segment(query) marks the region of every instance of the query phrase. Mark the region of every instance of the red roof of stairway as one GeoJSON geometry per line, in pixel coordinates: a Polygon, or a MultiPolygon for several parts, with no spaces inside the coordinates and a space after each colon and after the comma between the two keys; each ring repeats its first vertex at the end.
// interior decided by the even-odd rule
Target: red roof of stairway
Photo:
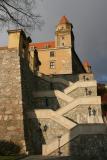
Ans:
{"type": "Polygon", "coordinates": [[[66,24],[70,23],[68,20],[66,16],[62,16],[60,20],[59,24],[66,24]]]}

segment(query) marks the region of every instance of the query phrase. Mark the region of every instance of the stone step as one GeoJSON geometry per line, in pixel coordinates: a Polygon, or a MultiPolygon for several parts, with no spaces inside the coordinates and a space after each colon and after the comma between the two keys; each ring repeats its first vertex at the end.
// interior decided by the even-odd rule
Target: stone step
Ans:
{"type": "Polygon", "coordinates": [[[74,160],[70,158],[72,157],[68,156],[43,156],[31,155],[33,156],[29,156],[25,158],[24,158],[20,160],[74,160]]]}

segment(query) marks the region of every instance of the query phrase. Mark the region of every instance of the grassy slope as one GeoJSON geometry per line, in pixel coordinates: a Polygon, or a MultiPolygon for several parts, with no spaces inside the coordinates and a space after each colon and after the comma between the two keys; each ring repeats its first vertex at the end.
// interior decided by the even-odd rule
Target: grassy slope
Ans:
{"type": "Polygon", "coordinates": [[[0,156],[0,160],[17,160],[21,158],[22,157],[16,156],[0,156]]]}

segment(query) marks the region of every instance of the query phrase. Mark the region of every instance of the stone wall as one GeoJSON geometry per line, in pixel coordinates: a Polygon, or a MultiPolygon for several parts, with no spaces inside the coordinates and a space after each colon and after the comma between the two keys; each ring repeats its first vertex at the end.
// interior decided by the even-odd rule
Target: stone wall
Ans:
{"type": "Polygon", "coordinates": [[[59,75],[53,75],[53,77],[56,77],[59,78],[57,77],[62,78],[64,79],[72,82],[83,81],[87,81],[94,80],[94,76],[93,73],[82,73],[80,74],[69,74],[63,75],[65,74],[59,75]]]}
{"type": "Polygon", "coordinates": [[[75,122],[80,124],[81,123],[98,123],[102,122],[101,119],[102,119],[101,114],[101,106],[99,105],[80,105],[70,111],[64,114],[64,118],[65,117],[75,122]]]}
{"type": "Polygon", "coordinates": [[[75,98],[85,96],[97,96],[97,87],[84,87],[86,88],[80,87],[82,88],[78,88],[72,91],[68,94],[70,97],[74,97],[75,98]]]}
{"type": "Polygon", "coordinates": [[[51,86],[49,82],[45,80],[43,80],[43,79],[36,76],[35,77],[35,83],[36,91],[50,90],[51,86]]]}
{"type": "MultiPolygon", "coordinates": [[[[75,157],[75,159],[83,160],[85,156],[85,159],[90,160],[103,160],[107,159],[107,134],[103,135],[97,134],[95,135],[81,135],[77,137],[71,141],[60,148],[60,154],[63,156],[71,155],[75,157]]],[[[57,150],[51,154],[51,156],[54,155],[59,155],[59,150],[57,150]]]]}
{"type": "Polygon", "coordinates": [[[63,83],[54,82],[51,82],[51,78],[49,76],[49,80],[45,80],[45,78],[43,77],[39,78],[41,77],[35,76],[36,84],[37,85],[36,88],[37,91],[43,91],[44,89],[47,90],[52,90],[56,89],[62,91],[67,87],[69,86],[69,82],[68,85],[64,85],[63,83]]]}
{"type": "Polygon", "coordinates": [[[62,91],[67,87],[69,86],[69,81],[73,82],[74,83],[78,81],[89,81],[94,79],[93,74],[87,74],[83,73],[85,74],[80,74],[76,75],[78,74],[72,75],[67,74],[65,75],[56,75],[46,76],[49,77],[50,81],[53,79],[51,78],[60,78],[68,81],[68,85],[64,85],[63,83],[54,82],[54,83],[52,82],[50,82],[43,77],[45,76],[41,76],[41,78],[37,76],[35,76],[36,84],[36,90],[41,91],[45,90],[43,89],[44,87],[46,91],[47,90],[52,90],[54,89],[62,91]]]}
{"type": "Polygon", "coordinates": [[[53,87],[55,90],[59,90],[62,91],[67,87],[69,87],[65,85],[60,83],[53,83],[53,87]]]}
{"type": "Polygon", "coordinates": [[[50,109],[57,110],[59,108],[66,106],[68,103],[61,99],[57,97],[37,97],[39,98],[35,98],[34,102],[35,106],[35,109],[50,109]]]}
{"type": "Polygon", "coordinates": [[[20,63],[20,58],[16,49],[3,49],[5,50],[0,50],[0,140],[12,141],[16,143],[18,145],[20,145],[21,149],[25,150],[24,132],[23,119],[22,97],[21,86],[21,82],[20,63]]]}
{"type": "Polygon", "coordinates": [[[66,102],[60,98],[57,97],[58,105],[59,103],[59,108],[64,107],[69,103],[67,102],[66,102]]]}
{"type": "Polygon", "coordinates": [[[63,135],[68,132],[68,129],[67,129],[56,122],[50,119],[46,118],[42,119],[39,119],[40,127],[42,131],[44,137],[45,143],[46,144],[52,142],[52,140],[56,139],[56,137],[57,139],[59,135],[63,135]],[[47,127],[46,131],[44,127],[46,125],[47,127]]]}
{"type": "Polygon", "coordinates": [[[79,81],[87,81],[94,80],[94,76],[93,73],[82,73],[78,75],[79,79],[79,81]]]}
{"type": "Polygon", "coordinates": [[[82,64],[82,63],[77,55],[75,51],[74,46],[72,46],[72,55],[73,53],[72,58],[72,64],[73,72],[74,74],[85,73],[86,72],[82,64]]]}

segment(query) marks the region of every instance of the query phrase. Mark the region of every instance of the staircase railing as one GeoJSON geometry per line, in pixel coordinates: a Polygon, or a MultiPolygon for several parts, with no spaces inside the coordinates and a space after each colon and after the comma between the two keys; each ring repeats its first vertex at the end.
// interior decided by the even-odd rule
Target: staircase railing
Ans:
{"type": "Polygon", "coordinates": [[[58,109],[56,112],[57,114],[62,115],[73,109],[79,105],[90,105],[91,104],[96,105],[101,104],[101,97],[99,96],[92,96],[94,97],[90,96],[92,97],[80,97],[75,99],[70,103],[66,106],[58,109]]]}
{"type": "Polygon", "coordinates": [[[74,83],[72,83],[74,84],[70,86],[65,89],[64,88],[64,93],[67,94],[68,94],[74,90],[78,88],[83,88],[88,87],[86,88],[91,87],[97,87],[97,83],[94,79],[93,81],[78,81],[74,83]]]}

